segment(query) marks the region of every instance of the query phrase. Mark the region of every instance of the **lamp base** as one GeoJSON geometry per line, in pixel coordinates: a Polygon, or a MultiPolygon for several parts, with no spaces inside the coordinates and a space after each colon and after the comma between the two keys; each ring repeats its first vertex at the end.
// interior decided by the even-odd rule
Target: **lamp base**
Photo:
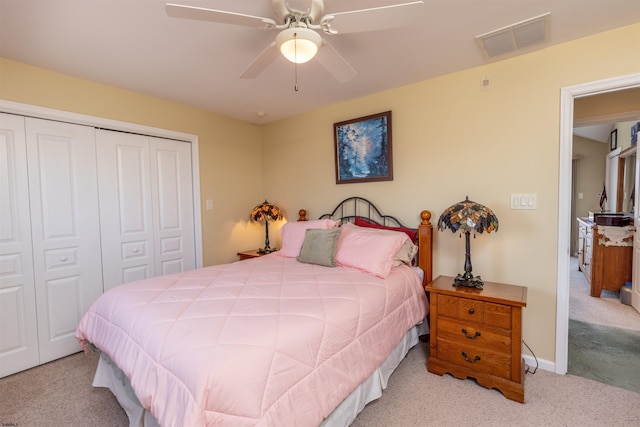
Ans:
{"type": "Polygon", "coordinates": [[[277,251],[277,249],[269,248],[271,247],[265,247],[267,248],[262,248],[258,249],[258,253],[263,254],[268,254],[277,251]]]}
{"type": "Polygon", "coordinates": [[[464,273],[466,274],[458,274],[454,280],[453,286],[455,287],[459,286],[470,287],[476,288],[482,290],[483,288],[483,282],[480,276],[475,277],[471,275],[464,273]]]}

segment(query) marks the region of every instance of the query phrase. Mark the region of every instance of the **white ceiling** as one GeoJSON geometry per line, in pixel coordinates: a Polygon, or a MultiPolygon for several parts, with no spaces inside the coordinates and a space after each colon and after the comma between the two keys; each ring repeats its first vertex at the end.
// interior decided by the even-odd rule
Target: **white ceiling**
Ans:
{"type": "MultiPolygon", "coordinates": [[[[277,30],[267,31],[225,24],[170,18],[165,12],[165,1],[155,0],[0,0],[0,56],[14,60],[165,99],[254,123],[264,123],[351,99],[488,63],[475,41],[476,36],[537,16],[550,12],[550,40],[528,50],[541,48],[615,28],[640,22],[640,0],[425,0],[419,26],[372,32],[325,36],[358,72],[357,77],[345,83],[339,83],[315,61],[297,66],[299,92],[294,91],[294,65],[280,57],[255,79],[241,79],[237,77],[275,37],[277,30]]],[[[171,0],[175,2],[271,18],[270,0],[217,1],[193,0],[171,0]]],[[[410,0],[325,0],[325,13],[360,9],[406,2],[410,0]]],[[[289,0],[290,5],[306,10],[311,0],[289,0]]]]}
{"type": "Polygon", "coordinates": [[[609,137],[613,127],[612,124],[600,124],[598,125],[593,125],[578,127],[573,129],[574,135],[580,136],[586,138],[596,141],[606,143],[609,141],[609,137]]]}

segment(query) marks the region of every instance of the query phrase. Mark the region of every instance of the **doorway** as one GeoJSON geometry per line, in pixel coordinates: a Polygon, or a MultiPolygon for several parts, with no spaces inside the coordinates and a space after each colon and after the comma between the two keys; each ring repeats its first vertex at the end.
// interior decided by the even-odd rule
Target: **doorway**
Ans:
{"type": "MultiPolygon", "coordinates": [[[[559,203],[558,226],[558,257],[557,290],[556,339],[555,373],[567,374],[568,356],[569,292],[570,274],[570,253],[571,205],[572,157],[573,133],[574,99],[599,94],[618,91],[640,87],[640,73],[630,75],[568,87],[561,89],[560,138],[559,203]]],[[[634,111],[631,115],[638,115],[634,111]]]]}

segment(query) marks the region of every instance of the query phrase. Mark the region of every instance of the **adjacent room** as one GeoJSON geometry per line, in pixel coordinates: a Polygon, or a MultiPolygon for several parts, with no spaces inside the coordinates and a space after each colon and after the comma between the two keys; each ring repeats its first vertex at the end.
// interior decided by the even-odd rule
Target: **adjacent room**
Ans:
{"type": "Polygon", "coordinates": [[[41,425],[53,421],[80,426],[302,425],[350,426],[488,425],[639,425],[640,392],[635,375],[640,357],[640,233],[636,232],[640,167],[635,153],[640,122],[640,3],[636,0],[518,1],[408,0],[187,0],[170,3],[160,0],[0,0],[0,422],[4,425],[41,425]]]}
{"type": "MultiPolygon", "coordinates": [[[[637,333],[640,329],[640,315],[632,305],[631,297],[634,268],[632,238],[627,238],[628,242],[605,246],[603,236],[593,238],[594,217],[615,213],[617,217],[632,218],[635,208],[635,189],[636,143],[633,139],[640,120],[634,100],[640,100],[638,88],[580,98],[576,101],[574,119],[574,138],[572,156],[572,182],[571,199],[575,220],[571,230],[571,251],[569,347],[568,373],[577,375],[636,391],[640,380],[635,374],[638,370],[636,354],[637,333]],[[632,100],[630,105],[625,99],[632,100]]],[[[631,231],[626,219],[611,230],[622,232],[631,231]]]]}

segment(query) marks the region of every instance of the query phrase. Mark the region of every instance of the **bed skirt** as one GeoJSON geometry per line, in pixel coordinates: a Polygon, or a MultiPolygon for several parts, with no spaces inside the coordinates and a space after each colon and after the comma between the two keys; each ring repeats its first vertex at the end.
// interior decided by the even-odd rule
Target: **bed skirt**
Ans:
{"type": "MultiPolygon", "coordinates": [[[[357,388],[321,423],[321,427],[347,427],[352,423],[367,403],[379,398],[386,387],[390,376],[404,358],[410,349],[417,344],[421,335],[428,334],[428,324],[426,318],[425,321],[409,330],[380,367],[357,388]]],[[[106,387],[112,392],[129,418],[129,427],[159,427],[158,423],[150,412],[141,406],[128,380],[124,374],[111,360],[108,356],[102,353],[100,357],[92,385],[96,387],[106,387]]]]}

